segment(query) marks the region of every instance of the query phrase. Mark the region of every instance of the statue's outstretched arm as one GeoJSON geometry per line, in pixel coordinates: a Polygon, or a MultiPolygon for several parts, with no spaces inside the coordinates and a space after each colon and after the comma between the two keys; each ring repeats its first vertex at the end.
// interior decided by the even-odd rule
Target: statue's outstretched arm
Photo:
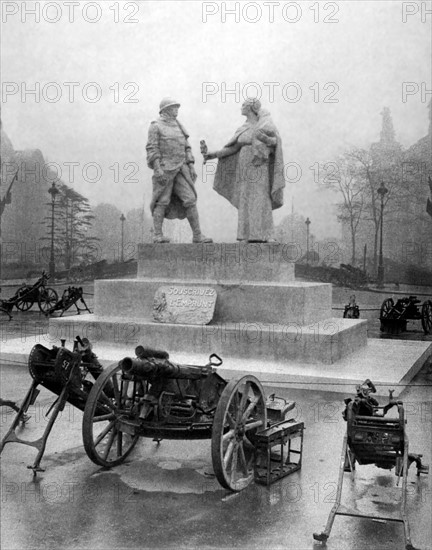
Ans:
{"type": "Polygon", "coordinates": [[[225,147],[222,149],[216,152],[216,157],[219,158],[230,156],[237,153],[241,148],[240,144],[236,143],[236,144],[229,146],[225,147]]]}

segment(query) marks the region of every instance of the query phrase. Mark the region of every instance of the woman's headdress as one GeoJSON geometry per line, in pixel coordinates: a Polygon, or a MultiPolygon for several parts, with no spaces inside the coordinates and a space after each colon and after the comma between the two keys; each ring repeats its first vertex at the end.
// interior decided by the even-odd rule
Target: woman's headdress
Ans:
{"type": "Polygon", "coordinates": [[[258,115],[260,110],[261,110],[261,102],[256,98],[247,98],[244,103],[247,105],[249,105],[252,111],[257,115],[258,115]]]}

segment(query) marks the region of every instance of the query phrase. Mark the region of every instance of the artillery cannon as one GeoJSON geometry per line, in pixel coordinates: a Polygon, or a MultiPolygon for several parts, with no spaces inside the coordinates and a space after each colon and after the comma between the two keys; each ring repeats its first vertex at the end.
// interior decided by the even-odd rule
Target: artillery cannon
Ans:
{"type": "Polygon", "coordinates": [[[207,365],[180,365],[172,362],[167,352],[138,346],[135,351],[137,357],[128,357],[104,370],[99,363],[87,339],[76,336],[73,352],[63,346],[50,349],[38,344],[30,352],[28,364],[33,382],[8,432],[1,442],[0,453],[7,443],[14,442],[34,446],[39,450],[34,464],[30,466],[34,474],[43,470],[40,466],[49,434],[58,415],[68,402],[84,412],[82,428],[83,442],[86,453],[95,464],[108,468],[121,464],[132,451],[140,437],[151,438],[158,443],[164,439],[200,439],[211,438],[211,453],[214,472],[222,486],[233,491],[241,491],[254,480],[270,483],[301,468],[302,444],[299,450],[291,448],[291,439],[300,437],[303,442],[303,423],[285,418],[286,414],[295,407],[295,403],[272,395],[266,400],[262,386],[256,377],[249,375],[227,381],[215,371],[223,362],[217,354],[211,354],[207,365]],[[15,431],[39,393],[38,384],[59,396],[46,415],[51,415],[43,436],[34,442],[18,438],[15,431]],[[276,444],[281,448],[279,453],[269,452],[276,444]],[[94,377],[93,382],[87,378],[88,372],[94,377]],[[288,454],[284,454],[284,446],[287,442],[288,454]],[[297,461],[292,460],[292,455],[297,455],[297,461]]]}
{"type": "Polygon", "coordinates": [[[44,312],[47,316],[59,311],[60,311],[60,318],[67,311],[74,306],[75,306],[78,315],[83,311],[91,312],[87,305],[83,296],[84,295],[83,288],[79,287],[70,286],[64,290],[61,298],[44,312]],[[79,301],[85,307],[80,307],[78,304],[79,301]]]}
{"type": "MultiPolygon", "coordinates": [[[[83,423],[83,436],[84,446],[89,458],[99,466],[110,467],[120,464],[130,453],[140,437],[152,438],[159,442],[163,439],[211,439],[211,454],[215,475],[222,486],[233,491],[241,491],[254,480],[257,445],[257,436],[272,425],[283,431],[285,422],[285,414],[296,405],[274,396],[266,400],[262,386],[256,377],[249,375],[227,381],[216,372],[216,368],[222,364],[222,358],[212,353],[206,366],[173,364],[166,352],[148,349],[139,346],[136,350],[136,358],[128,357],[107,369],[99,378],[91,390],[84,412],[83,423]],[[267,412],[271,418],[268,424],[267,412]]],[[[288,467],[284,475],[295,470],[288,467]]],[[[263,476],[262,467],[259,475],[263,476]]]]}
{"type": "Polygon", "coordinates": [[[381,332],[392,333],[398,333],[406,331],[408,320],[421,320],[424,333],[429,334],[432,329],[432,300],[426,300],[420,309],[418,305],[420,302],[417,297],[411,296],[398,299],[395,305],[393,298],[389,298],[384,301],[381,307],[380,314],[381,332]]]}
{"type": "Polygon", "coordinates": [[[46,286],[46,284],[50,277],[44,270],[41,276],[33,285],[23,284],[16,292],[14,296],[6,300],[0,300],[0,310],[7,314],[9,317],[9,321],[12,317],[11,312],[14,306],[21,311],[27,311],[36,303],[37,303],[41,312],[46,313],[58,300],[58,294],[54,289],[46,286]]]}
{"type": "Polygon", "coordinates": [[[93,384],[86,376],[90,372],[95,380],[103,370],[91,348],[91,344],[88,339],[77,336],[74,345],[73,351],[67,350],[63,339],[61,347],[55,346],[49,349],[40,344],[35,345],[29,354],[28,365],[29,372],[33,380],[27,394],[19,407],[15,408],[17,413],[10,428],[2,440],[0,447],[0,454],[7,443],[18,443],[35,447],[38,451],[35,462],[27,467],[33,470],[33,474],[45,471],[40,466],[50,432],[60,412],[64,409],[66,401],[83,411],[87,400],[88,394],[93,384]],[[45,415],[50,417],[42,436],[34,441],[25,440],[16,435],[16,430],[21,422],[27,422],[30,417],[26,414],[30,406],[34,405],[40,392],[39,385],[47,389],[58,396],[45,415]]]}
{"type": "Polygon", "coordinates": [[[358,304],[356,303],[356,299],[355,295],[351,295],[349,303],[345,306],[343,316],[343,318],[356,319],[360,318],[360,310],[358,304]]]}
{"type": "Polygon", "coordinates": [[[390,391],[389,402],[384,406],[379,406],[378,402],[369,394],[377,392],[374,384],[368,379],[362,384],[357,387],[357,394],[354,399],[350,398],[345,399],[345,409],[342,414],[344,419],[347,423],[347,429],[344,437],[340,462],[338,483],[335,503],[329,515],[325,529],[320,533],[313,534],[314,539],[325,543],[329,537],[336,515],[391,521],[404,523],[405,550],[414,550],[411,540],[408,519],[406,513],[406,501],[408,470],[411,464],[415,462],[417,469],[417,476],[429,473],[429,467],[421,462],[422,454],[409,454],[409,446],[404,408],[402,401],[393,400],[393,392],[390,391]],[[402,493],[400,513],[398,517],[385,517],[376,515],[360,513],[356,510],[341,505],[341,499],[344,476],[344,472],[353,472],[353,477],[357,462],[360,465],[373,464],[377,467],[388,470],[395,468],[395,473],[397,477],[397,486],[402,475],[402,493]],[[397,416],[386,417],[387,412],[395,406],[397,410],[397,416]]]}

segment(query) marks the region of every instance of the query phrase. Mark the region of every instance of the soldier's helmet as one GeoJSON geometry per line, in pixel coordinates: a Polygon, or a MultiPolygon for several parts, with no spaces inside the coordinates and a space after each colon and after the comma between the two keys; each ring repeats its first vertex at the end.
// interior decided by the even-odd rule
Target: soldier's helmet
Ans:
{"type": "Polygon", "coordinates": [[[162,99],[159,106],[159,113],[160,113],[165,109],[171,106],[176,106],[180,107],[180,103],[174,99],[169,97],[166,97],[162,99]]]}

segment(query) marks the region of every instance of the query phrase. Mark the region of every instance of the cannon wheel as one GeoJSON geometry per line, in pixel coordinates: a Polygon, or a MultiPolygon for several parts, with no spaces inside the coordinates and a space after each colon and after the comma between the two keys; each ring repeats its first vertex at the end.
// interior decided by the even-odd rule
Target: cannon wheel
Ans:
{"type": "Polygon", "coordinates": [[[253,435],[258,431],[265,429],[267,424],[266,400],[262,386],[258,379],[251,375],[240,378],[232,379],[224,389],[217,406],[213,422],[211,447],[213,468],[219,483],[224,487],[233,491],[240,491],[249,485],[254,479],[255,447],[253,443],[253,435]]]}
{"type": "Polygon", "coordinates": [[[84,411],[82,429],[84,447],[89,458],[96,464],[107,468],[118,465],[123,462],[133,449],[138,440],[139,435],[131,435],[122,430],[120,426],[121,419],[133,420],[138,418],[139,412],[137,405],[133,404],[133,398],[142,387],[141,383],[135,383],[131,380],[123,379],[121,368],[117,363],[106,369],[97,379],[90,392],[84,411]]]}
{"type": "Polygon", "coordinates": [[[394,302],[392,298],[389,298],[383,301],[380,311],[380,320],[381,322],[380,327],[380,331],[382,332],[387,328],[383,322],[382,321],[387,318],[389,314],[394,306],[394,302]]]}
{"type": "Polygon", "coordinates": [[[383,301],[380,312],[380,318],[386,318],[394,306],[394,302],[392,298],[389,298],[383,301]]]}
{"type": "Polygon", "coordinates": [[[421,315],[422,326],[425,334],[429,334],[431,332],[432,328],[432,300],[428,300],[423,303],[421,315]]]}
{"type": "Polygon", "coordinates": [[[14,297],[17,299],[16,304],[15,304],[18,310],[23,311],[27,311],[33,306],[34,302],[32,295],[32,287],[28,285],[24,285],[18,289],[14,297]]]}
{"type": "Polygon", "coordinates": [[[46,313],[57,303],[58,299],[58,294],[53,288],[47,287],[48,288],[41,289],[39,293],[38,302],[39,308],[42,313],[46,313]]]}

